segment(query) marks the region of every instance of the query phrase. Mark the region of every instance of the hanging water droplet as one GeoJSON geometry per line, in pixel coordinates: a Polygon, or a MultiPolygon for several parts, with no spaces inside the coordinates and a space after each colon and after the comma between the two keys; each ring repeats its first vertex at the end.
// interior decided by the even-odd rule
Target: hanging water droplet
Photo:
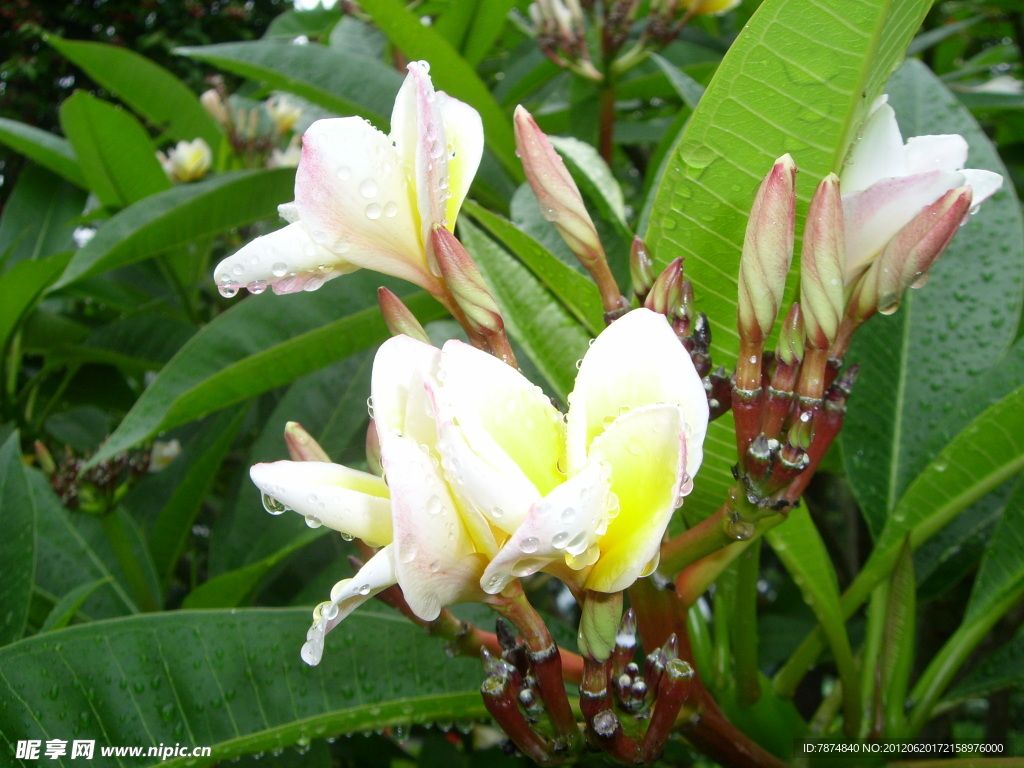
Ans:
{"type": "Polygon", "coordinates": [[[322,526],[322,521],[318,517],[311,515],[305,515],[305,521],[306,525],[310,528],[317,528],[322,526]]]}
{"type": "Polygon", "coordinates": [[[234,283],[226,283],[218,286],[218,291],[220,295],[226,298],[231,298],[238,294],[238,285],[234,283]]]}
{"type": "Polygon", "coordinates": [[[266,281],[256,280],[247,284],[246,288],[251,294],[258,295],[264,292],[267,287],[266,281]]]}
{"type": "Polygon", "coordinates": [[[287,506],[266,493],[262,493],[261,497],[264,508],[269,513],[276,516],[281,514],[287,510],[287,506]]]}

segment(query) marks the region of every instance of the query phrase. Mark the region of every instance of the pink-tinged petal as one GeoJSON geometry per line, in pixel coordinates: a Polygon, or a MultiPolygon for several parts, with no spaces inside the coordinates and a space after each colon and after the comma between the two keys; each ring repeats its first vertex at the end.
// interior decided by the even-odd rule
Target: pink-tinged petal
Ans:
{"type": "Polygon", "coordinates": [[[962,172],[932,172],[882,180],[866,190],[842,195],[846,236],[847,284],[878,254],[888,241],[924,207],[934,202],[946,192],[965,183],[962,172]]]}
{"type": "Polygon", "coordinates": [[[331,600],[320,604],[313,610],[314,622],[308,631],[305,643],[302,647],[300,654],[305,663],[315,666],[320,662],[324,648],[324,637],[356,608],[383,590],[395,584],[397,580],[394,558],[394,548],[388,545],[367,561],[353,578],[343,580],[335,584],[331,591],[331,600]]]}
{"type": "Polygon", "coordinates": [[[985,170],[971,169],[966,169],[961,172],[964,178],[964,183],[971,186],[973,194],[971,213],[975,212],[982,203],[998,191],[1003,186],[1003,178],[1000,174],[985,170]]]}
{"type": "Polygon", "coordinates": [[[308,232],[301,223],[295,223],[258,238],[247,244],[234,254],[220,262],[214,273],[214,278],[220,291],[227,296],[233,295],[241,287],[253,293],[262,293],[269,285],[277,294],[283,294],[315,289],[331,278],[354,271],[359,268],[323,248],[312,240],[308,232]]]}
{"type": "MultiPolygon", "coordinates": [[[[450,420],[443,420],[439,425],[439,437],[437,448],[450,485],[464,512],[471,511],[506,534],[514,533],[540,495],[535,487],[511,458],[482,430],[474,430],[475,441],[471,441],[467,431],[450,420]]],[[[474,535],[474,540],[482,539],[485,546],[479,547],[486,555],[493,555],[497,550],[493,531],[489,537],[474,535]]]]}
{"type": "Polygon", "coordinates": [[[542,392],[512,367],[492,356],[459,341],[448,341],[443,348],[437,376],[440,385],[437,390],[439,406],[464,432],[469,443],[486,460],[498,467],[498,451],[502,452],[517,466],[542,496],[565,479],[564,452],[564,423],[559,412],[542,392]]]}
{"type": "Polygon", "coordinates": [[[936,171],[954,172],[963,168],[967,160],[968,144],[962,136],[955,134],[949,135],[936,135],[913,137],[908,140],[905,147],[908,174],[915,174],[936,171]]]}
{"type": "Polygon", "coordinates": [[[315,242],[354,264],[408,280],[435,292],[439,289],[437,279],[427,267],[413,195],[407,174],[390,139],[360,118],[318,120],[304,133],[302,158],[296,174],[295,203],[302,222],[315,242]]]}
{"type": "Polygon", "coordinates": [[[607,532],[600,540],[601,556],[587,578],[587,588],[603,592],[615,592],[627,588],[638,578],[653,571],[663,536],[674,511],[692,487],[692,481],[684,472],[689,444],[681,409],[674,405],[652,405],[630,411],[619,417],[594,441],[590,452],[591,460],[607,464],[611,469],[611,490],[618,497],[619,512],[611,519],[607,532]]]}
{"type": "Polygon", "coordinates": [[[398,336],[385,341],[378,350],[374,362],[371,383],[371,402],[374,421],[379,434],[383,438],[384,434],[395,433],[407,437],[417,444],[432,446],[436,444],[436,429],[433,416],[433,409],[425,385],[425,379],[432,379],[437,370],[441,353],[434,347],[406,336],[398,336]]]}
{"type": "Polygon", "coordinates": [[[457,216],[481,161],[484,144],[484,134],[480,115],[474,108],[439,91],[437,98],[446,139],[447,172],[446,189],[445,221],[439,221],[453,232],[457,216]]]}
{"type": "Polygon", "coordinates": [[[626,411],[643,406],[662,403],[678,405],[690,430],[686,471],[691,476],[695,475],[702,461],[702,445],[708,422],[708,408],[705,390],[688,354],[680,343],[663,315],[641,308],[632,311],[616,321],[599,335],[583,359],[570,402],[567,424],[568,469],[570,476],[587,463],[588,449],[609,423],[626,411]]]}
{"type": "Polygon", "coordinates": [[[491,561],[480,580],[481,587],[489,594],[499,593],[513,577],[524,577],[556,563],[565,563],[579,572],[594,564],[599,553],[597,542],[607,527],[612,501],[609,491],[609,468],[605,465],[595,461],[533,505],[525,519],[514,534],[491,561]]]}
{"type": "Polygon", "coordinates": [[[251,479],[263,494],[279,504],[273,505],[265,500],[269,511],[278,512],[288,508],[304,516],[313,527],[322,524],[349,536],[360,538],[373,546],[387,545],[392,539],[391,507],[388,488],[382,480],[373,475],[335,464],[315,461],[281,461],[254,465],[250,470],[251,479]]]}
{"type": "Polygon", "coordinates": [[[886,103],[880,103],[865,121],[859,138],[851,149],[841,175],[841,187],[847,193],[866,189],[882,179],[907,175],[908,171],[903,140],[892,108],[886,103]]]}
{"type": "Polygon", "coordinates": [[[486,562],[483,556],[475,553],[473,543],[448,487],[441,477],[434,458],[409,439],[392,434],[381,434],[382,462],[391,494],[396,568],[399,582],[406,600],[415,614],[426,621],[436,619],[443,607],[461,601],[482,598],[477,582],[486,562]]]}

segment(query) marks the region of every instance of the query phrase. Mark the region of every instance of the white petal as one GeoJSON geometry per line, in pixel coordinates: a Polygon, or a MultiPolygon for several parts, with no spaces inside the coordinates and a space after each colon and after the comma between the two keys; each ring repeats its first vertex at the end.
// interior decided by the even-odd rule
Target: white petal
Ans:
{"type": "Polygon", "coordinates": [[[371,399],[374,420],[379,434],[395,433],[408,437],[418,444],[434,446],[436,442],[436,430],[433,417],[433,408],[424,384],[425,379],[434,377],[440,360],[440,350],[406,336],[398,336],[385,341],[379,348],[374,361],[371,383],[371,399]]]}
{"type": "Polygon", "coordinates": [[[384,548],[367,561],[353,578],[343,580],[335,584],[331,591],[331,600],[318,605],[314,611],[314,622],[307,634],[307,639],[301,650],[302,659],[314,667],[321,661],[324,645],[324,637],[345,618],[366,601],[386,588],[395,584],[397,580],[393,555],[393,547],[389,546],[384,548]]]}
{"type": "Polygon", "coordinates": [[[912,137],[908,140],[905,149],[909,175],[934,171],[957,171],[963,168],[967,160],[968,144],[962,136],[955,134],[912,137]]]}
{"type": "Polygon", "coordinates": [[[972,212],[977,210],[978,206],[1001,188],[1003,183],[1003,178],[1000,174],[985,170],[973,169],[966,169],[961,172],[966,183],[972,187],[972,212]]]}
{"type": "Polygon", "coordinates": [[[361,119],[352,117],[316,121],[304,134],[302,159],[296,174],[295,201],[301,219],[315,241],[329,250],[359,266],[400,277],[437,291],[437,278],[429,272],[421,237],[419,216],[414,207],[414,191],[391,140],[361,119]]]}
{"type": "Polygon", "coordinates": [[[686,472],[691,476],[695,475],[702,461],[702,444],[707,427],[708,408],[705,390],[688,354],[679,342],[664,316],[646,309],[636,309],[616,321],[599,335],[584,357],[570,401],[567,428],[568,467],[570,475],[587,462],[588,450],[594,439],[604,431],[606,425],[628,410],[642,406],[662,403],[679,405],[689,429],[686,472]]]}
{"type": "Polygon", "coordinates": [[[684,471],[690,444],[681,410],[675,405],[652,405],[632,410],[616,419],[592,444],[590,454],[592,460],[604,463],[611,468],[611,489],[619,502],[618,513],[612,517],[607,532],[600,542],[601,556],[587,578],[587,588],[603,592],[616,592],[626,588],[647,571],[649,565],[657,557],[664,533],[675,509],[682,503],[682,497],[692,489],[692,481],[684,471]]]}
{"type": "Polygon", "coordinates": [[[416,615],[425,620],[435,620],[444,606],[481,596],[476,583],[485,563],[483,557],[475,553],[472,541],[449,490],[431,456],[409,439],[392,434],[381,434],[382,462],[391,494],[396,566],[399,582],[406,600],[416,615]]]}
{"type": "Polygon", "coordinates": [[[388,489],[384,482],[376,476],[332,463],[280,461],[272,463],[257,464],[250,469],[251,478],[260,491],[286,507],[306,517],[308,521],[317,522],[350,536],[359,538],[374,546],[389,544],[392,538],[391,511],[388,489]]]}
{"type": "Polygon", "coordinates": [[[526,576],[557,562],[570,562],[579,570],[593,562],[587,555],[597,556],[596,544],[607,524],[610,504],[608,467],[599,462],[593,462],[577,475],[556,488],[543,499],[535,503],[519,528],[491,561],[480,580],[481,587],[489,594],[499,593],[512,578],[526,576]]]}
{"type": "Polygon", "coordinates": [[[933,172],[883,180],[863,191],[843,195],[843,204],[847,258],[847,283],[880,252],[887,242],[923,208],[934,202],[947,191],[963,184],[965,179],[961,172],[933,172]]]}
{"type": "Polygon", "coordinates": [[[876,106],[865,122],[859,138],[851,149],[841,176],[841,189],[847,193],[865,189],[881,179],[902,176],[908,173],[903,140],[892,108],[886,102],[876,106]]]}
{"type": "Polygon", "coordinates": [[[565,479],[564,458],[564,423],[560,414],[543,392],[510,366],[491,355],[458,341],[448,341],[443,348],[437,376],[440,385],[437,390],[439,405],[465,432],[467,440],[479,454],[497,468],[505,463],[498,458],[499,451],[508,456],[543,496],[565,479]]]}
{"type": "Polygon", "coordinates": [[[446,139],[447,171],[447,198],[445,212],[448,228],[453,231],[458,213],[480,164],[484,145],[484,134],[480,115],[474,108],[440,91],[437,96],[446,139]]]}
{"type": "Polygon", "coordinates": [[[295,223],[253,240],[217,266],[214,277],[219,289],[227,295],[239,288],[247,288],[254,293],[260,293],[270,285],[279,294],[315,289],[331,278],[354,271],[357,267],[323,248],[313,241],[301,223],[295,223]]]}

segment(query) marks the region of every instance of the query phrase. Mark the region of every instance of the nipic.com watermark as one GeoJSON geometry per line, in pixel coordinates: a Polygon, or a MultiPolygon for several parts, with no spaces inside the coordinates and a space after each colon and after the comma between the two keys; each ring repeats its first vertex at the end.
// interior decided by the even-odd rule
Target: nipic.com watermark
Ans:
{"type": "Polygon", "coordinates": [[[60,758],[92,760],[96,757],[154,757],[163,760],[181,757],[210,757],[212,747],[194,747],[180,744],[152,746],[101,746],[97,749],[95,740],[76,740],[50,739],[48,740],[18,740],[16,747],[15,759],[28,760],[56,760],[60,758]]]}

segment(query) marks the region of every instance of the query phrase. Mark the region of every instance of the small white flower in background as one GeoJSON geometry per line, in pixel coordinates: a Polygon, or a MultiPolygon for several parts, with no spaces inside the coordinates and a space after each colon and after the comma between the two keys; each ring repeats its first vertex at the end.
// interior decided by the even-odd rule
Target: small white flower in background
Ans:
{"type": "Polygon", "coordinates": [[[293,136],[284,150],[276,148],[272,150],[266,164],[268,168],[297,167],[301,159],[301,139],[297,136],[293,136]]]}
{"type": "Polygon", "coordinates": [[[208,144],[201,138],[197,138],[190,142],[180,141],[164,155],[158,151],[157,155],[166,174],[173,182],[187,182],[200,179],[207,173],[212,161],[212,153],[208,144]]]}
{"type": "Polygon", "coordinates": [[[375,129],[366,121],[358,117],[318,120],[306,131],[295,181],[295,201],[278,208],[290,225],[253,241],[217,266],[214,277],[222,296],[233,296],[241,286],[256,294],[271,286],[277,294],[316,289],[327,280],[362,267],[409,280],[440,296],[444,291],[430,248],[430,229],[436,223],[453,230],[456,217],[479,164],[483,147],[483,131],[479,114],[471,107],[432,88],[427,62],[413,62],[395,101],[389,136],[375,129]]]}
{"type": "Polygon", "coordinates": [[[905,144],[892,109],[884,95],[877,101],[862,128],[840,176],[846,238],[846,283],[851,283],[878,255],[889,241],[925,207],[935,202],[950,190],[967,185],[972,188],[974,210],[1002,186],[1002,176],[991,171],[964,168],[968,152],[967,141],[960,134],[912,137],[905,144]]]}
{"type": "Polygon", "coordinates": [[[292,130],[302,115],[302,110],[298,103],[286,96],[280,95],[274,95],[265,101],[265,108],[274,124],[278,134],[282,135],[292,130]]]}
{"type": "Polygon", "coordinates": [[[1024,93],[1024,81],[1016,78],[1011,75],[1000,75],[978,85],[972,85],[952,86],[957,90],[978,93],[984,93],[1018,95],[1024,93]]]}
{"type": "Polygon", "coordinates": [[[708,417],[706,392],[689,356],[662,315],[640,308],[617,320],[596,339],[582,361],[567,416],[561,414],[540,389],[499,359],[456,340],[439,349],[402,335],[381,345],[372,368],[372,410],[386,479],[321,461],[284,461],[253,466],[251,474],[269,512],[297,511],[313,526],[322,524],[381,548],[354,577],[335,584],[330,600],[318,606],[301,655],[310,664],[319,662],[326,633],[364,601],[397,582],[412,610],[423,620],[434,620],[445,605],[499,593],[511,579],[545,569],[579,590],[618,592],[655,569],[663,534],[675,509],[692,487],[692,477],[700,465],[708,417]]]}
{"type": "Polygon", "coordinates": [[[181,451],[181,446],[180,441],[176,439],[168,441],[154,441],[150,454],[148,469],[149,474],[159,472],[166,468],[177,458],[181,451]]]}

